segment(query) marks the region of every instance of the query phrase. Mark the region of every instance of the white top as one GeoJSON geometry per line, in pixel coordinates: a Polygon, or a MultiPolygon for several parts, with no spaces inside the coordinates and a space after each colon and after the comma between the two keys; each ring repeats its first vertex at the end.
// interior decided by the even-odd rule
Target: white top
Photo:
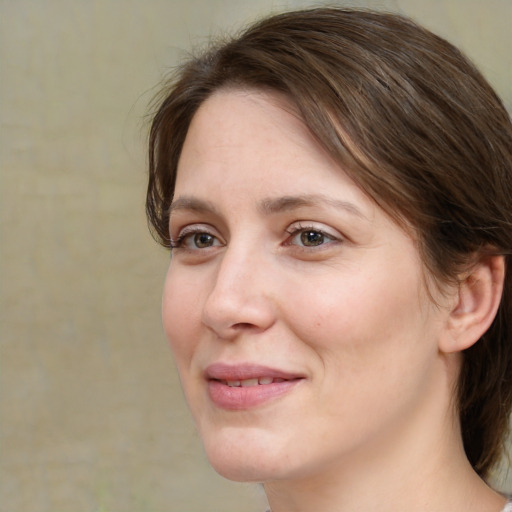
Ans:
{"type": "MultiPolygon", "coordinates": [[[[501,512],[512,512],[512,501],[508,501],[505,506],[501,512]]],[[[265,512],[271,512],[271,510],[269,509],[265,512]]]]}
{"type": "Polygon", "coordinates": [[[512,501],[507,502],[507,503],[502,511],[503,512],[512,512],[512,501]]]}

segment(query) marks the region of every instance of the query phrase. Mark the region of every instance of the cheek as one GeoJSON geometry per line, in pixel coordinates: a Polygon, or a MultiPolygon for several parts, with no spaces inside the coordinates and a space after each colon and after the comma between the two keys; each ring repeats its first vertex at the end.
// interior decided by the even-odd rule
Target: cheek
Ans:
{"type": "Polygon", "coordinates": [[[434,331],[428,331],[424,306],[420,299],[413,275],[407,280],[381,278],[361,279],[353,275],[354,280],[346,278],[342,286],[328,287],[326,283],[316,293],[300,296],[296,293],[289,307],[288,312],[295,311],[295,335],[303,341],[315,355],[310,359],[316,361],[314,376],[322,376],[314,382],[318,418],[330,417],[333,425],[357,439],[370,429],[376,429],[413,408],[419,397],[425,396],[434,371],[437,351],[434,331]]]}
{"type": "Polygon", "coordinates": [[[391,352],[396,357],[414,347],[416,341],[425,336],[427,302],[422,300],[421,283],[414,269],[402,268],[400,273],[391,274],[388,269],[369,274],[353,272],[337,282],[333,279],[318,283],[312,292],[309,288],[303,292],[291,294],[288,309],[289,315],[294,315],[295,321],[289,323],[294,325],[295,334],[319,352],[334,362],[351,360],[365,364],[383,365],[391,352]]]}
{"type": "Polygon", "coordinates": [[[162,320],[165,333],[174,355],[177,364],[181,372],[182,368],[190,361],[195,349],[195,342],[198,338],[195,332],[200,323],[200,309],[198,306],[198,299],[197,292],[190,284],[190,280],[174,271],[171,265],[166,276],[162,300],[162,320]]]}

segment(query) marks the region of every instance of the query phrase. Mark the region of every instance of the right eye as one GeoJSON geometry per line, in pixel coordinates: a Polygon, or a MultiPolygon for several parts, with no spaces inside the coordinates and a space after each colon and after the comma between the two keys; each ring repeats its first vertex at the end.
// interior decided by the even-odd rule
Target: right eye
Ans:
{"type": "Polygon", "coordinates": [[[198,230],[185,230],[175,239],[171,239],[171,249],[200,250],[222,245],[220,241],[217,237],[206,231],[198,230]]]}

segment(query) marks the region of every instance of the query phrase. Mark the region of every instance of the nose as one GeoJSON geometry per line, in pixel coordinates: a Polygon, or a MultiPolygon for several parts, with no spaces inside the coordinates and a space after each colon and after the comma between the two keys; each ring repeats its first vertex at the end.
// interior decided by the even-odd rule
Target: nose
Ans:
{"type": "Polygon", "coordinates": [[[215,332],[218,337],[227,340],[232,340],[243,333],[256,333],[265,331],[273,325],[276,315],[276,308],[275,299],[272,295],[272,279],[269,269],[270,265],[261,254],[246,247],[227,248],[219,262],[212,280],[210,291],[204,303],[202,314],[202,320],[205,325],[215,332]]]}

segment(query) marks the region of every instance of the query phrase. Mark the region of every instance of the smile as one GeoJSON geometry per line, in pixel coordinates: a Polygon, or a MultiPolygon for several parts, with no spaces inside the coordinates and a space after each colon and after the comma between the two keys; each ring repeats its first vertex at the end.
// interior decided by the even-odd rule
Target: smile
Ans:
{"type": "Polygon", "coordinates": [[[222,409],[231,410],[247,410],[267,403],[292,391],[299,382],[305,380],[303,376],[291,374],[286,372],[256,365],[239,365],[235,366],[222,364],[215,364],[208,367],[205,373],[209,398],[214,405],[222,409]]]}

